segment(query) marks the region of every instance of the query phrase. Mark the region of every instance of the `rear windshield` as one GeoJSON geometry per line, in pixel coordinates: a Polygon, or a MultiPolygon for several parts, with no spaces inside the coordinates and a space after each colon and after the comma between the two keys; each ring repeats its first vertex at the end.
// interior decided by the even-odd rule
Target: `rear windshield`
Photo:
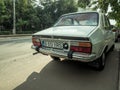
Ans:
{"type": "Polygon", "coordinates": [[[98,13],[92,12],[88,13],[83,13],[73,14],[62,16],[54,26],[97,26],[98,24],[98,13]]]}

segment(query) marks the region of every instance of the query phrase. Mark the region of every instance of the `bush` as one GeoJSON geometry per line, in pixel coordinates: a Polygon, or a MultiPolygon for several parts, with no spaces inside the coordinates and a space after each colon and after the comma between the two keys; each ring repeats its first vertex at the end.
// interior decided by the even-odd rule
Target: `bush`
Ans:
{"type": "Polygon", "coordinates": [[[38,32],[38,30],[34,30],[36,31],[18,31],[15,33],[20,34],[32,34],[36,32],[38,32]]]}
{"type": "Polygon", "coordinates": [[[0,31],[0,35],[8,35],[12,34],[12,31],[0,31]]]}

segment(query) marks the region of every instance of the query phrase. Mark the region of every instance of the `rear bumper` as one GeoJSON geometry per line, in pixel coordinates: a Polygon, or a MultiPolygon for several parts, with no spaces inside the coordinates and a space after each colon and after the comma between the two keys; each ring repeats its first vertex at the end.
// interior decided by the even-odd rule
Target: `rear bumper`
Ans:
{"type": "MultiPolygon", "coordinates": [[[[95,60],[96,58],[96,54],[91,54],[79,53],[73,52],[71,58],[68,56],[69,51],[60,50],[52,49],[48,49],[44,48],[46,49],[42,48],[39,48],[39,52],[43,54],[54,56],[58,57],[72,60],[76,60],[84,62],[90,62],[95,60]]],[[[34,46],[30,47],[33,49],[36,49],[36,47],[34,46]]]]}

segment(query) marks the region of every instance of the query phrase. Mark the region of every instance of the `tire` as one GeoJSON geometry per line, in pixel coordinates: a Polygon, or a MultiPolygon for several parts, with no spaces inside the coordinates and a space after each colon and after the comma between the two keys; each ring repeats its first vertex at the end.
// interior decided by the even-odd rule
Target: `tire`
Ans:
{"type": "Polygon", "coordinates": [[[118,42],[118,36],[115,40],[115,42],[118,42]]]}
{"type": "Polygon", "coordinates": [[[97,63],[96,68],[96,70],[101,71],[104,69],[105,65],[106,58],[105,57],[105,52],[103,52],[102,56],[98,59],[97,60],[96,65],[97,63]]]}
{"type": "Polygon", "coordinates": [[[110,51],[114,51],[115,45],[113,45],[110,49],[110,51]]]}
{"type": "Polygon", "coordinates": [[[51,56],[51,58],[55,61],[60,61],[60,58],[59,57],[51,56]]]}

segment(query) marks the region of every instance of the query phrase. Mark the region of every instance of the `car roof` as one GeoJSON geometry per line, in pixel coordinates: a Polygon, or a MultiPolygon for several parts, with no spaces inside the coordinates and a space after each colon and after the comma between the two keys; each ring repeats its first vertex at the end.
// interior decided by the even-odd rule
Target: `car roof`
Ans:
{"type": "Polygon", "coordinates": [[[96,13],[100,14],[101,12],[96,11],[92,11],[88,10],[90,11],[82,11],[70,13],[64,14],[60,16],[65,16],[70,15],[83,13],[96,13]]]}

